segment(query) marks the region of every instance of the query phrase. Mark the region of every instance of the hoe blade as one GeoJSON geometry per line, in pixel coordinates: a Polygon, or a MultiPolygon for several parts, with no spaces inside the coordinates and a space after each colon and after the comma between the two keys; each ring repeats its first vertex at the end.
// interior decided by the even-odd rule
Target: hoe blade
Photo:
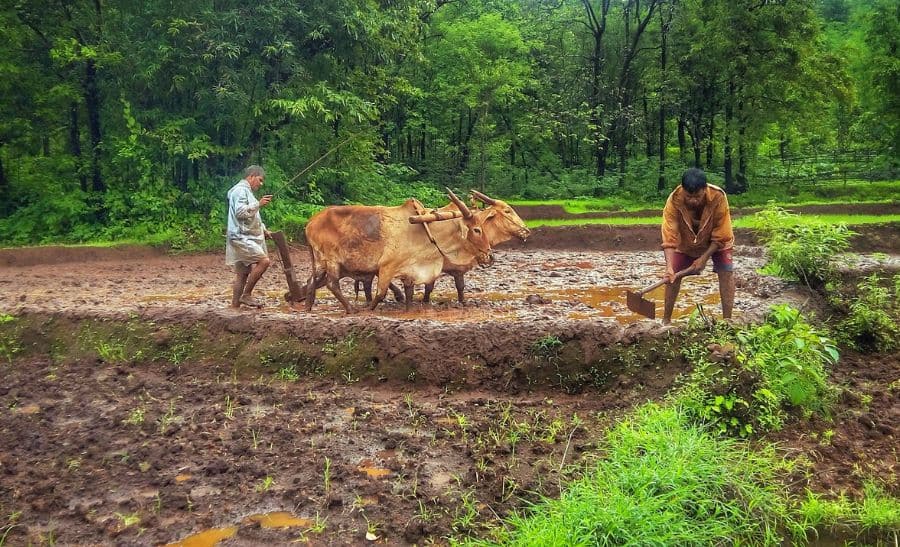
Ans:
{"type": "Polygon", "coordinates": [[[642,315],[650,319],[655,319],[655,303],[647,299],[643,298],[641,293],[627,291],[626,296],[626,300],[628,309],[635,313],[642,315]]]}

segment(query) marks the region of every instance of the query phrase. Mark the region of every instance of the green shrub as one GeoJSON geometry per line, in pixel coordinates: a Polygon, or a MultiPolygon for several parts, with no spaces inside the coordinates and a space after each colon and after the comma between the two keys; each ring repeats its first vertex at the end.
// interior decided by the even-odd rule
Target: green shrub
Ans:
{"type": "Polygon", "coordinates": [[[632,418],[623,420],[608,434],[604,458],[581,479],[569,484],[559,499],[544,499],[525,514],[511,517],[506,528],[494,531],[497,545],[704,545],[727,544],[782,545],[784,532],[801,539],[804,534],[803,526],[793,516],[787,499],[782,495],[779,480],[783,467],[770,451],[754,452],[741,442],[712,435],[703,428],[691,424],[675,406],[665,407],[649,404],[638,409],[632,418]]]}
{"type": "Polygon", "coordinates": [[[783,303],[772,308],[764,324],[749,330],[738,333],[738,339],[741,345],[737,360],[751,370],[759,372],[763,379],[761,388],[770,391],[765,397],[772,397],[784,405],[791,405],[810,411],[826,411],[834,392],[827,382],[828,374],[826,367],[836,364],[839,354],[832,341],[803,320],[799,311],[783,303]]]}
{"type": "Polygon", "coordinates": [[[835,394],[827,382],[827,367],[837,361],[838,353],[832,342],[803,320],[798,311],[786,305],[772,307],[765,323],[739,332],[721,330],[708,338],[686,345],[684,355],[693,365],[693,371],[674,397],[687,416],[698,423],[710,425],[721,434],[748,436],[754,433],[780,429],[790,409],[797,408],[807,412],[826,412],[835,394]],[[717,359],[712,359],[711,350],[719,355],[717,359]]]}
{"type": "Polygon", "coordinates": [[[845,252],[849,247],[849,240],[854,233],[843,224],[813,223],[800,223],[797,216],[770,202],[768,206],[754,216],[756,228],[761,240],[765,245],[769,262],[762,271],[789,279],[799,280],[813,288],[820,288],[828,281],[835,277],[834,257],[839,253],[845,252]]]}
{"type": "Polygon", "coordinates": [[[900,285],[900,275],[893,276],[894,294],[881,285],[881,280],[877,274],[872,274],[857,285],[856,297],[849,302],[847,317],[839,323],[837,330],[838,336],[852,347],[862,351],[890,351],[900,346],[900,328],[896,325],[900,317],[900,304],[898,304],[897,289],[900,285]]]}

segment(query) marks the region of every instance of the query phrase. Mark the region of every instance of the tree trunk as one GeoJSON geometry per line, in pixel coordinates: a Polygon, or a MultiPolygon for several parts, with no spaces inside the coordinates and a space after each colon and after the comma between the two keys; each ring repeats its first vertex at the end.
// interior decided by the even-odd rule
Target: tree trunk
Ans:
{"type": "Polygon", "coordinates": [[[744,104],[741,100],[738,104],[738,121],[739,125],[738,136],[738,171],[735,183],[731,189],[727,191],[738,194],[748,191],[748,182],[746,172],[748,163],[746,145],[746,120],[744,114],[744,104]]]}
{"type": "Polygon", "coordinates": [[[10,213],[11,205],[11,197],[9,187],[9,182],[6,175],[2,157],[3,142],[0,142],[0,211],[4,216],[10,213]]]}
{"type": "Polygon", "coordinates": [[[779,157],[782,164],[785,164],[787,160],[787,150],[789,145],[789,141],[783,132],[780,134],[779,145],[779,157]]]}
{"type": "Polygon", "coordinates": [[[81,143],[80,127],[78,117],[78,104],[72,101],[70,109],[69,146],[69,150],[75,160],[76,171],[78,175],[81,191],[87,193],[89,190],[88,181],[83,168],[83,161],[81,143]]]}
{"type": "Polygon", "coordinates": [[[667,185],[665,173],[666,167],[666,116],[667,48],[667,35],[672,16],[671,10],[668,14],[668,21],[664,15],[665,10],[661,7],[660,12],[660,23],[661,27],[660,38],[660,63],[661,79],[659,91],[658,134],[658,144],[659,154],[658,173],[657,192],[661,193],[666,189],[667,185]]]}
{"type": "Polygon", "coordinates": [[[582,0],[588,20],[588,25],[591,31],[593,39],[593,48],[590,56],[591,74],[591,82],[588,100],[590,125],[593,129],[596,176],[600,177],[604,175],[605,170],[606,154],[608,150],[608,139],[604,135],[599,112],[601,84],[602,56],[602,41],[606,28],[607,16],[610,6],[611,0],[601,0],[599,18],[590,0],[582,0]]]}
{"type": "Polygon", "coordinates": [[[654,155],[653,144],[654,139],[653,136],[653,122],[650,115],[647,97],[645,95],[642,100],[643,114],[645,122],[644,140],[645,142],[645,155],[648,159],[654,155]]]}
{"type": "Polygon", "coordinates": [[[100,157],[102,138],[100,115],[100,98],[97,79],[96,66],[93,59],[87,59],[85,66],[84,92],[91,146],[91,188],[93,192],[101,194],[107,190],[102,177],[100,157]]]}
{"type": "Polygon", "coordinates": [[[685,163],[687,146],[686,143],[686,114],[682,110],[679,114],[677,122],[677,135],[679,150],[679,156],[682,162],[685,163]]]}
{"type": "Polygon", "coordinates": [[[730,79],[728,86],[728,95],[726,99],[725,112],[725,123],[723,145],[725,187],[727,193],[734,185],[732,158],[731,132],[733,121],[733,103],[735,87],[734,80],[730,79]]]}

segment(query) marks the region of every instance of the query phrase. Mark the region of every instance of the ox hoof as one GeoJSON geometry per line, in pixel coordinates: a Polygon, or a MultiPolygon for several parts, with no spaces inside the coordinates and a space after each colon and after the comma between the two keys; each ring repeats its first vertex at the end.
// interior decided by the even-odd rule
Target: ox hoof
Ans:
{"type": "Polygon", "coordinates": [[[257,308],[263,308],[263,303],[259,300],[255,298],[245,295],[240,298],[240,303],[245,306],[257,308]]]}

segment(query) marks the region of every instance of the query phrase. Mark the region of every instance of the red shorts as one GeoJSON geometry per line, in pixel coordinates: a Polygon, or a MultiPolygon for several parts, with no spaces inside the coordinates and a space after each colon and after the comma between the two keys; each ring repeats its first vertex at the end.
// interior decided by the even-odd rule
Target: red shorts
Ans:
{"type": "MultiPolygon", "coordinates": [[[[725,249],[714,253],[711,257],[713,264],[713,271],[717,273],[720,272],[729,272],[734,270],[732,255],[732,249],[725,249]]],[[[672,265],[674,271],[678,272],[690,266],[695,261],[697,257],[692,257],[686,254],[676,251],[674,254],[674,262],[672,265]]]]}

